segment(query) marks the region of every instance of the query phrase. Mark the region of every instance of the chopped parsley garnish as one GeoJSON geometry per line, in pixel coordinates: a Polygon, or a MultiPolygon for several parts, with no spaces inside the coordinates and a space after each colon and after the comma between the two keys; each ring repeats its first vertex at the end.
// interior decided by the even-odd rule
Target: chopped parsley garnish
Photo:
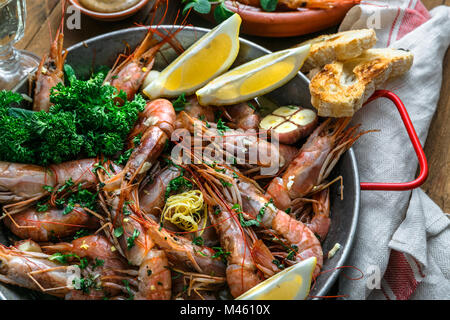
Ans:
{"type": "Polygon", "coordinates": [[[95,173],[100,169],[101,169],[107,174],[110,179],[111,177],[111,175],[102,164],[98,163],[96,163],[95,165],[94,163],[94,168],[91,170],[95,173]]]}
{"type": "Polygon", "coordinates": [[[36,207],[38,212],[43,212],[48,211],[49,207],[49,205],[47,204],[42,204],[38,203],[36,207]]]}
{"type": "Polygon", "coordinates": [[[135,242],[136,238],[140,235],[140,231],[136,229],[134,229],[132,236],[127,238],[127,246],[129,250],[135,246],[135,242]]]}
{"type": "Polygon", "coordinates": [[[274,264],[280,269],[284,269],[285,267],[279,260],[275,259],[271,262],[274,264]]]}
{"type": "Polygon", "coordinates": [[[245,220],[242,213],[239,213],[238,216],[239,216],[240,224],[244,227],[259,226],[259,222],[253,219],[249,220],[245,220]]]}
{"type": "Polygon", "coordinates": [[[117,238],[121,237],[123,235],[124,231],[123,232],[123,227],[120,226],[120,227],[114,229],[114,236],[117,238]]]}
{"type": "Polygon", "coordinates": [[[205,114],[204,116],[203,114],[199,116],[199,120],[203,121],[205,122],[205,126],[208,128],[211,128],[211,126],[206,119],[205,114]]]}
{"type": "Polygon", "coordinates": [[[256,219],[245,220],[244,216],[242,212],[242,209],[239,204],[233,204],[232,209],[237,213],[238,213],[240,223],[242,227],[260,226],[263,217],[265,212],[265,210],[269,204],[273,203],[273,199],[271,199],[262,207],[257,215],[256,219]]]}
{"type": "Polygon", "coordinates": [[[137,146],[141,143],[142,133],[139,133],[136,137],[132,138],[134,139],[132,140],[134,145],[137,146]]]}
{"type": "Polygon", "coordinates": [[[216,251],[212,257],[213,258],[221,258],[225,264],[227,261],[227,257],[232,253],[230,252],[226,252],[220,247],[215,247],[211,248],[214,249],[216,251]]]}
{"type": "Polygon", "coordinates": [[[220,178],[221,179],[219,179],[222,185],[222,186],[226,187],[230,187],[234,185],[233,184],[224,180],[220,178]]]}
{"type": "Polygon", "coordinates": [[[183,111],[187,102],[185,95],[185,93],[182,93],[177,99],[172,102],[174,109],[176,112],[183,111]]]}
{"type": "Polygon", "coordinates": [[[87,258],[81,258],[80,261],[80,266],[79,264],[80,269],[84,269],[88,266],[88,262],[87,258]]]}
{"type": "Polygon", "coordinates": [[[191,189],[192,187],[192,183],[184,177],[183,172],[181,172],[181,175],[171,180],[168,185],[165,192],[165,198],[167,199],[172,191],[177,191],[182,188],[191,189]]]}
{"type": "Polygon", "coordinates": [[[65,215],[68,214],[73,211],[74,207],[74,204],[72,203],[68,203],[64,209],[63,213],[61,214],[65,215]]]}
{"type": "Polygon", "coordinates": [[[233,210],[237,212],[238,213],[242,212],[242,209],[240,205],[236,203],[237,204],[235,204],[230,208],[233,210]]]}
{"type": "Polygon", "coordinates": [[[224,132],[228,130],[230,130],[230,128],[223,123],[222,119],[219,119],[217,123],[217,130],[219,134],[220,135],[224,135],[224,132]]]}
{"type": "Polygon", "coordinates": [[[99,260],[96,256],[95,260],[95,264],[94,262],[93,269],[95,269],[97,267],[103,266],[105,262],[104,260],[100,259],[99,260]]]}
{"type": "Polygon", "coordinates": [[[125,202],[124,207],[123,205],[123,209],[122,211],[124,216],[128,216],[132,214],[132,212],[130,212],[127,208],[129,204],[130,203],[125,202]]]}
{"type": "Polygon", "coordinates": [[[265,213],[265,209],[271,204],[273,204],[273,199],[271,198],[268,202],[264,204],[264,205],[259,211],[256,219],[257,219],[258,222],[261,222],[262,221],[262,217],[263,217],[265,213]]]}
{"type": "Polygon", "coordinates": [[[128,295],[128,300],[132,300],[134,299],[134,295],[130,287],[129,282],[128,280],[124,279],[123,280],[122,279],[123,283],[124,284],[126,289],[129,296],[128,295]]]}
{"type": "Polygon", "coordinates": [[[116,238],[120,238],[123,234],[123,228],[121,227],[117,227],[119,228],[115,228],[114,231],[114,235],[116,238]]]}
{"type": "Polygon", "coordinates": [[[125,165],[128,161],[134,149],[128,149],[119,156],[119,158],[115,161],[118,165],[119,164],[125,165]]]}
{"type": "Polygon", "coordinates": [[[81,269],[85,269],[88,265],[89,264],[87,258],[83,257],[84,258],[81,258],[77,255],[72,253],[64,254],[58,252],[52,255],[48,258],[51,261],[56,261],[60,263],[65,264],[69,263],[71,260],[75,259],[79,261],[79,268],[81,269]]]}
{"type": "Polygon", "coordinates": [[[65,181],[64,185],[60,187],[57,191],[60,193],[66,189],[68,189],[72,187],[73,185],[74,187],[74,183],[72,179],[73,178],[69,178],[69,179],[65,181]]]}
{"type": "Polygon", "coordinates": [[[80,230],[76,232],[75,236],[73,238],[74,240],[89,235],[89,230],[85,229],[80,229],[80,230]]]}
{"type": "Polygon", "coordinates": [[[51,193],[51,191],[52,193],[54,189],[53,187],[49,185],[45,185],[44,187],[43,185],[43,189],[46,191],[51,193]]]}
{"type": "MultiPolygon", "coordinates": [[[[63,215],[67,214],[73,211],[74,207],[78,205],[83,208],[87,208],[91,210],[95,209],[97,197],[97,193],[92,193],[91,191],[82,188],[81,182],[78,186],[76,191],[70,193],[70,195],[65,199],[63,203],[58,203],[61,205],[65,203],[66,206],[64,210],[63,215]]],[[[73,182],[70,183],[73,184],[73,182]]],[[[67,181],[66,184],[67,186],[67,181]]]]}
{"type": "Polygon", "coordinates": [[[78,255],[74,254],[63,254],[58,252],[52,255],[48,258],[51,261],[56,261],[63,264],[68,263],[71,258],[75,258],[79,260],[80,260],[80,257],[78,255]]]}
{"type": "Polygon", "coordinates": [[[291,245],[292,250],[289,253],[286,258],[286,259],[290,260],[294,260],[294,258],[297,251],[298,253],[298,246],[296,245],[291,245]]]}
{"type": "Polygon", "coordinates": [[[84,293],[88,294],[89,293],[91,288],[96,287],[96,281],[95,281],[100,275],[98,274],[94,276],[91,274],[86,278],[82,278],[77,281],[77,279],[74,279],[72,283],[74,284],[74,288],[78,290],[80,290],[84,293]]]}
{"type": "Polygon", "coordinates": [[[56,199],[55,202],[56,207],[60,209],[64,208],[65,200],[63,199],[56,199]]]}
{"type": "Polygon", "coordinates": [[[193,238],[192,242],[194,245],[203,246],[204,244],[204,239],[200,236],[198,237],[194,237],[194,240],[193,238]]]}

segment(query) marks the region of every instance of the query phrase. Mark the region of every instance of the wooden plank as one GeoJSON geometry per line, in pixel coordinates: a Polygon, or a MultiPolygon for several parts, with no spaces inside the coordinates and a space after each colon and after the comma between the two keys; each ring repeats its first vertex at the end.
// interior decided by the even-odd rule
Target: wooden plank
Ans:
{"type": "MultiPolygon", "coordinates": [[[[101,21],[95,20],[85,15],[81,14],[81,18],[80,29],[69,30],[65,24],[64,33],[65,37],[63,45],[67,48],[74,44],[88,39],[95,36],[113,31],[136,26],[148,24],[155,15],[154,21],[163,24],[172,24],[176,15],[176,10],[173,9],[173,2],[170,6],[167,15],[162,19],[164,12],[163,7],[153,11],[153,3],[151,2],[135,15],[124,20],[112,22],[101,21]]],[[[26,36],[16,47],[28,50],[38,55],[43,55],[49,51],[51,41],[50,36],[50,29],[53,37],[61,21],[61,4],[59,0],[48,0],[48,7],[37,8],[36,13],[31,14],[26,31],[26,36]]],[[[36,8],[36,1],[32,0],[28,0],[32,5],[29,9],[30,11],[36,8]]]]}
{"type": "MultiPolygon", "coordinates": [[[[31,34],[31,38],[29,42],[24,44],[23,48],[40,56],[48,52],[52,41],[52,37],[54,38],[57,30],[61,22],[61,18],[62,14],[61,9],[61,5],[59,1],[47,0],[48,7],[46,6],[37,10],[47,10],[47,14],[43,17],[40,15],[36,16],[37,21],[31,21],[26,30],[27,35],[31,34]]],[[[27,4],[31,2],[33,0],[28,0],[27,4]]]]}
{"type": "MultiPolygon", "coordinates": [[[[38,38],[39,32],[42,26],[59,1],[60,0],[47,0],[43,1],[27,0],[26,7],[27,5],[27,13],[25,33],[23,38],[15,46],[20,49],[24,49],[28,47],[33,40],[38,38]]],[[[40,52],[34,52],[40,55],[40,52]]]]}
{"type": "MultiPolygon", "coordinates": [[[[429,165],[429,176],[423,188],[428,195],[446,212],[450,212],[450,150],[448,147],[450,144],[450,129],[448,125],[448,119],[450,119],[450,54],[448,50],[444,60],[443,71],[443,79],[440,98],[436,112],[432,122],[425,147],[425,151],[429,165]]],[[[450,0],[423,0],[424,5],[430,10],[435,7],[441,5],[450,5],[450,0]]]]}
{"type": "Polygon", "coordinates": [[[441,90],[441,94],[437,110],[431,125],[425,148],[425,152],[428,160],[430,170],[428,178],[423,188],[430,197],[446,212],[450,212],[450,127],[447,125],[450,118],[450,50],[448,50],[445,59],[443,69],[443,81],[441,90]]]}
{"type": "Polygon", "coordinates": [[[450,5],[450,0],[424,0],[422,1],[425,6],[428,10],[430,10],[435,7],[441,5],[450,5]]]}

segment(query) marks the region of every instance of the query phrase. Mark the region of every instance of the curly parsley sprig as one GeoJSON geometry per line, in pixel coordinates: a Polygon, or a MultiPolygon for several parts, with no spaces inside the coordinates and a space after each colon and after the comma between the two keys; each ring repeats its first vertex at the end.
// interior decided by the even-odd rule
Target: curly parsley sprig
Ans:
{"type": "Polygon", "coordinates": [[[8,91],[0,91],[0,157],[0,161],[27,163],[46,165],[71,160],[81,156],[92,157],[102,154],[106,156],[113,156],[122,151],[126,137],[137,119],[138,113],[145,108],[145,99],[137,94],[133,101],[127,101],[125,93],[109,85],[103,85],[103,81],[106,75],[104,71],[93,75],[89,80],[78,80],[71,68],[65,65],[67,85],[59,84],[51,89],[50,101],[54,104],[47,113],[43,111],[38,112],[17,108],[24,98],[20,94],[8,91]],[[123,105],[118,104],[118,100],[125,101],[123,105]]]}

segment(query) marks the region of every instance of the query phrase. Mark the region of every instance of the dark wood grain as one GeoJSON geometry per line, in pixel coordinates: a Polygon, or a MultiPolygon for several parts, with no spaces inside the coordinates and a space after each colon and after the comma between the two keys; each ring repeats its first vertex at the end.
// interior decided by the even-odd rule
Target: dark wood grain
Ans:
{"type": "MultiPolygon", "coordinates": [[[[423,188],[430,197],[446,212],[450,212],[450,128],[448,124],[450,117],[450,54],[448,50],[444,60],[443,73],[443,79],[438,107],[432,122],[425,147],[425,151],[429,165],[429,176],[423,188]]],[[[440,5],[450,5],[450,0],[424,0],[423,2],[428,10],[440,5]]]]}
{"type": "MultiPolygon", "coordinates": [[[[447,212],[450,212],[450,126],[447,125],[450,118],[450,55],[448,51],[444,61],[443,82],[438,108],[432,123],[425,149],[430,168],[429,178],[423,187],[433,200],[447,212]]],[[[17,46],[40,55],[48,52],[51,40],[50,31],[54,34],[61,20],[61,8],[59,0],[47,0],[43,1],[27,0],[28,9],[27,26],[24,38],[19,42],[17,46]]],[[[82,15],[81,30],[65,30],[65,43],[66,47],[100,34],[134,26],[139,23],[144,24],[149,23],[152,17],[155,16],[155,21],[160,21],[164,24],[172,24],[176,17],[179,1],[169,1],[170,6],[165,19],[161,20],[163,11],[153,12],[152,0],[144,9],[134,16],[122,21],[114,22],[106,22],[98,21],[82,15]]],[[[245,38],[260,44],[272,50],[286,48],[318,34],[308,35],[309,36],[275,39],[267,39],[242,35],[245,38]]],[[[429,9],[442,5],[450,5],[450,0],[423,0],[424,5],[429,9]]],[[[206,27],[213,27],[210,23],[194,15],[188,22],[196,25],[206,27]]],[[[336,31],[332,28],[324,31],[328,33],[336,31]]]]}
{"type": "Polygon", "coordinates": [[[427,156],[430,170],[428,179],[423,187],[429,196],[446,212],[450,212],[450,128],[449,124],[450,114],[450,50],[448,50],[445,58],[444,65],[443,81],[442,85],[440,98],[437,110],[434,116],[425,147],[425,152],[427,156]]]}
{"type": "MultiPolygon", "coordinates": [[[[153,9],[153,1],[151,1],[135,15],[124,20],[111,22],[96,20],[82,14],[81,17],[80,29],[70,30],[64,27],[64,46],[69,47],[74,44],[86,40],[95,36],[113,31],[142,25],[149,24],[152,20],[161,24],[173,24],[177,13],[175,1],[170,2],[166,15],[164,16],[165,8],[153,9]]],[[[54,35],[61,21],[62,12],[60,0],[49,0],[43,1],[27,0],[28,11],[27,24],[24,37],[17,45],[18,48],[27,50],[41,56],[49,51],[51,40],[50,34],[54,35]]]]}
{"type": "Polygon", "coordinates": [[[440,5],[450,5],[450,0],[425,0],[421,1],[423,2],[427,9],[431,10],[433,8],[440,5]]]}

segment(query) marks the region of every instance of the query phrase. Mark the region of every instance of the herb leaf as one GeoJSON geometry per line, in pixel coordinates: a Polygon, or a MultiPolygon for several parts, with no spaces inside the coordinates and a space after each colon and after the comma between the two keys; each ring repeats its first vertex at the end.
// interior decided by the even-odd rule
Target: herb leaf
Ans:
{"type": "Polygon", "coordinates": [[[135,246],[135,242],[136,238],[140,235],[140,231],[136,229],[134,229],[132,236],[127,238],[127,245],[128,249],[130,249],[135,246]]]}
{"type": "Polygon", "coordinates": [[[172,103],[175,111],[178,112],[184,110],[185,106],[187,103],[187,101],[185,97],[185,93],[183,93],[172,103]]]}
{"type": "Polygon", "coordinates": [[[278,3],[278,0],[260,0],[260,4],[263,10],[268,12],[272,12],[275,11],[276,8],[278,3]]]}
{"type": "Polygon", "coordinates": [[[203,246],[204,244],[204,239],[200,236],[198,237],[194,237],[194,240],[193,238],[192,242],[194,245],[203,246]]]}
{"type": "Polygon", "coordinates": [[[231,253],[232,252],[226,252],[220,247],[214,247],[212,248],[216,251],[212,257],[213,258],[218,258],[220,257],[226,264],[227,258],[231,253]]]}
{"type": "Polygon", "coordinates": [[[219,135],[223,135],[225,131],[230,130],[230,128],[223,123],[222,119],[219,119],[217,123],[217,130],[219,134],[219,135]]]}
{"type": "Polygon", "coordinates": [[[171,180],[168,185],[165,192],[165,197],[166,199],[169,197],[170,193],[174,191],[178,191],[179,189],[184,188],[191,189],[192,187],[192,183],[183,176],[183,171],[180,176],[171,180]]]}
{"type": "Polygon", "coordinates": [[[227,8],[224,3],[225,2],[220,2],[216,7],[214,10],[214,17],[216,21],[216,22],[220,23],[224,21],[233,15],[234,13],[227,8]]]}
{"type": "Polygon", "coordinates": [[[114,236],[117,238],[121,237],[123,235],[124,231],[123,232],[123,227],[120,226],[120,227],[114,229],[114,236]]]}
{"type": "Polygon", "coordinates": [[[207,0],[191,0],[190,2],[186,4],[183,10],[183,14],[186,14],[189,9],[192,8],[197,12],[201,14],[208,14],[211,10],[211,3],[207,0]]]}

